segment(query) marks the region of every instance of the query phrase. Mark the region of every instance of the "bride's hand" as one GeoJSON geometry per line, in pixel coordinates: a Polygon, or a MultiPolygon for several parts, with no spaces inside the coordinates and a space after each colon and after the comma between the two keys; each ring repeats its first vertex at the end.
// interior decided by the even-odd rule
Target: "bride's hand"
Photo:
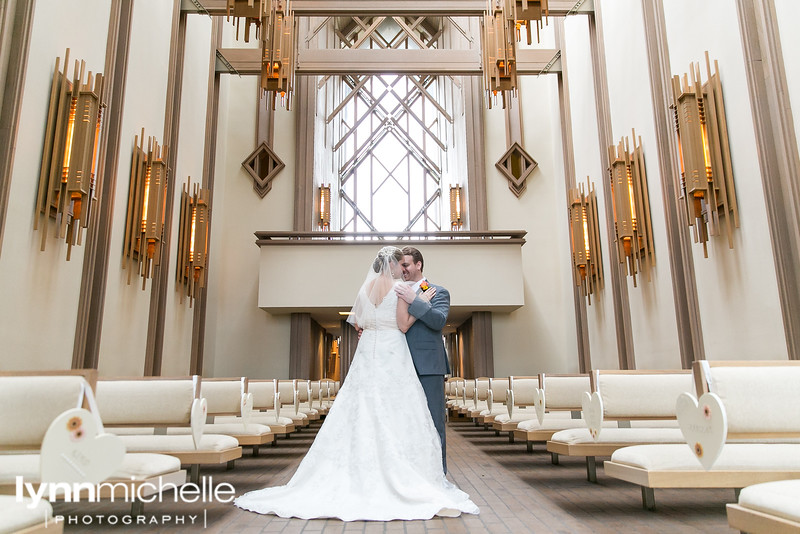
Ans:
{"type": "Polygon", "coordinates": [[[428,290],[422,292],[419,296],[419,298],[427,302],[430,302],[434,297],[436,293],[436,288],[431,286],[428,290]]]}

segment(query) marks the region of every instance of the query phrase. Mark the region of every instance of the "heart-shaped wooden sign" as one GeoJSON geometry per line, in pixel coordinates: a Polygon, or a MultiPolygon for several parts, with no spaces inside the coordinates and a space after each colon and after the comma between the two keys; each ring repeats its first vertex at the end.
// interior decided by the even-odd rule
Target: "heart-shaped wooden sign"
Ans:
{"type": "Polygon", "coordinates": [[[545,390],[543,389],[536,388],[534,392],[534,406],[536,413],[537,419],[540,425],[543,424],[544,417],[545,413],[545,390]]]}
{"type": "Polygon", "coordinates": [[[241,401],[241,412],[242,422],[245,427],[247,426],[250,420],[253,409],[253,393],[243,393],[241,401]]]}
{"type": "Polygon", "coordinates": [[[66,483],[70,484],[85,482],[96,484],[110,477],[120,466],[126,453],[126,449],[121,439],[115,435],[104,433],[98,434],[96,422],[91,412],[81,408],[74,408],[64,412],[51,423],[42,441],[40,465],[42,483],[66,483]]]}
{"type": "Polygon", "coordinates": [[[196,449],[199,448],[206,422],[207,412],[207,402],[205,398],[193,399],[193,401],[191,409],[190,424],[193,441],[196,449]]]}
{"type": "Polygon", "coordinates": [[[678,396],[676,403],[676,413],[681,431],[689,446],[704,468],[709,471],[721,452],[727,437],[727,416],[723,405],[719,397],[713,393],[706,393],[700,397],[699,401],[691,394],[685,392],[678,396]]]}
{"type": "Polygon", "coordinates": [[[590,395],[587,391],[583,393],[582,404],[583,418],[592,437],[595,441],[598,441],[603,421],[603,406],[602,399],[599,392],[595,392],[590,395]]]}
{"type": "Polygon", "coordinates": [[[506,404],[509,417],[510,419],[513,415],[514,403],[514,393],[512,389],[508,389],[506,393],[507,395],[507,404],[506,404]]]}

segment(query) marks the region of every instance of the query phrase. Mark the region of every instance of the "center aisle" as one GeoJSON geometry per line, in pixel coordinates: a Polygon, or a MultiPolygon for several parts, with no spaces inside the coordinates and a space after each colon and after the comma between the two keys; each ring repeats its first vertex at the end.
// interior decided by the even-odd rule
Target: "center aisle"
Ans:
{"type": "MultiPolygon", "coordinates": [[[[565,533],[618,532],[683,533],[731,532],[727,525],[724,502],[733,502],[733,490],[656,490],[658,509],[652,512],[641,509],[641,494],[638,487],[603,475],[598,459],[598,484],[586,482],[584,460],[561,457],[559,465],[552,465],[541,444],[528,454],[524,443],[509,444],[507,439],[466,421],[450,421],[447,430],[449,479],[466,491],[481,509],[480,516],[467,515],[457,518],[436,518],[427,521],[359,522],[344,523],[338,520],[309,520],[287,519],[250,513],[223,502],[174,503],[171,496],[144,506],[145,524],[108,525],[108,516],[124,517],[130,510],[126,503],[57,503],[54,507],[55,515],[74,516],[74,524],[65,523],[65,532],[113,532],[117,530],[133,533],[180,532],[227,533],[291,533],[310,532],[327,534],[344,532],[471,533],[561,532],[565,533]]],[[[248,450],[231,471],[218,467],[200,469],[201,479],[231,484],[239,495],[248,491],[288,482],[315,437],[319,422],[286,439],[280,438],[276,447],[262,447],[259,457],[251,457],[248,450]]],[[[337,484],[333,481],[319,480],[320,484],[337,484]]]]}

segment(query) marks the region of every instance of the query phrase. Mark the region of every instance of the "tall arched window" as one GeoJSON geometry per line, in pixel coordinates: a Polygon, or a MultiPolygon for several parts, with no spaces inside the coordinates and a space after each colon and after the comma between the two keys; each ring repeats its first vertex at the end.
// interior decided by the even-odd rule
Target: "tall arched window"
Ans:
{"type": "MultiPolygon", "coordinates": [[[[453,157],[453,102],[461,102],[459,80],[450,76],[376,74],[351,74],[325,77],[319,84],[325,108],[326,151],[329,158],[329,173],[335,201],[333,229],[352,232],[437,231],[449,228],[450,221],[446,210],[453,157]]],[[[411,19],[403,17],[348,18],[331,20],[340,47],[354,48],[436,48],[442,33],[442,19],[411,19]]]]}

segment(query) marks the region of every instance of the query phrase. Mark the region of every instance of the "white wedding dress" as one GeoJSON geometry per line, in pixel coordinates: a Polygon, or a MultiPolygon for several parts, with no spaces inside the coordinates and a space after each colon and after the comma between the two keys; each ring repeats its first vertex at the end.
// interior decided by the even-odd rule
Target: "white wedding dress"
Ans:
{"type": "Polygon", "coordinates": [[[426,399],[413,365],[404,334],[398,328],[396,318],[397,295],[391,289],[365,325],[347,377],[312,446],[287,485],[250,492],[234,500],[237,506],[258,513],[306,519],[317,518],[339,518],[346,521],[362,520],[429,519],[436,515],[451,516],[479,511],[468,495],[447,481],[443,473],[440,441],[428,409],[426,399]]]}

